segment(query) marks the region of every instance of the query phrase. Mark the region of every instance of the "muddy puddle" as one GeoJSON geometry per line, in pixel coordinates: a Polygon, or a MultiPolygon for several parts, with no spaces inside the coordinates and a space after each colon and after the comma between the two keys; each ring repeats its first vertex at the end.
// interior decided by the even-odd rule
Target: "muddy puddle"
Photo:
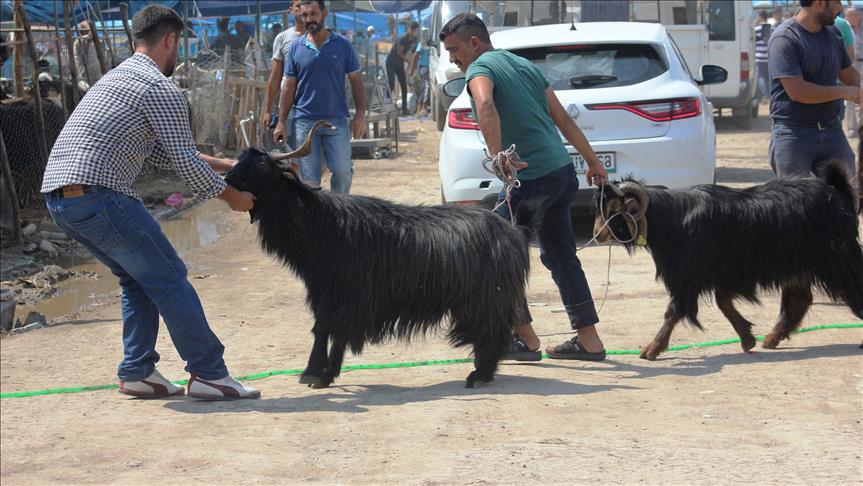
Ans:
{"type": "MultiPolygon", "coordinates": [[[[90,257],[61,259],[57,264],[69,270],[77,272],[89,272],[98,274],[98,278],[76,278],[59,283],[57,295],[34,305],[17,307],[15,314],[17,318],[22,320],[32,311],[43,314],[48,322],[91,305],[103,298],[120,293],[117,278],[98,260],[90,257]]],[[[160,223],[163,231],[181,256],[188,251],[212,244],[227,230],[228,224],[226,220],[230,210],[222,201],[208,200],[170,218],[160,223]]]]}

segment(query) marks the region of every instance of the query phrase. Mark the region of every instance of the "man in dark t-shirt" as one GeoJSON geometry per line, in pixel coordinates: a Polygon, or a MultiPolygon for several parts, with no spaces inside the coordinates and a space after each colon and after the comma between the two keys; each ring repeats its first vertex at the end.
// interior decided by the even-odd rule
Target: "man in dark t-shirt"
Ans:
{"type": "Polygon", "coordinates": [[[407,94],[408,94],[406,75],[404,66],[409,60],[416,48],[417,38],[417,33],[419,26],[418,22],[412,21],[406,33],[397,39],[386,59],[386,68],[390,93],[394,93],[395,79],[398,78],[401,91],[402,103],[402,115],[408,114],[407,94]]]}
{"type": "Polygon", "coordinates": [[[832,24],[841,9],[840,0],[800,0],[801,9],[796,15],[775,28],[768,43],[768,61],[771,80],[770,113],[773,123],[769,154],[771,167],[777,176],[809,176],[816,166],[829,160],[839,160],[846,164],[850,176],[854,174],[854,155],[843,132],[839,115],[843,99],[860,103],[860,73],[854,68],[842,42],[841,35],[832,24]]]}

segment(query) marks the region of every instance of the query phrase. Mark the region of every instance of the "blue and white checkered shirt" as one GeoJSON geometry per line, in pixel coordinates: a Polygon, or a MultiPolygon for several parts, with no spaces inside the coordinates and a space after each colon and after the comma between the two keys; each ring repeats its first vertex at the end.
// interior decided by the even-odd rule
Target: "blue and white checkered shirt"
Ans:
{"type": "Polygon", "coordinates": [[[104,76],[91,88],[67,121],[52,149],[43,178],[41,192],[46,193],[69,184],[82,184],[103,186],[135,198],[141,198],[130,188],[146,159],[159,167],[172,169],[199,198],[209,198],[220,194],[226,187],[224,180],[199,158],[191,133],[186,100],[179,88],[163,75],[154,61],[143,53],[137,53],[104,76]]]}

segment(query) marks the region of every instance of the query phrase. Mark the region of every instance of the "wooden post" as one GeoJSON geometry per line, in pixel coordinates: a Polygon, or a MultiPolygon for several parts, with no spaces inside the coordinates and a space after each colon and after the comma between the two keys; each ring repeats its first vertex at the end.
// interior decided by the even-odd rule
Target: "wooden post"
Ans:
{"type": "Polygon", "coordinates": [[[71,9],[69,2],[63,0],[62,4],[63,8],[65,41],[67,48],[67,52],[70,68],[70,72],[73,82],[73,103],[76,107],[79,102],[81,97],[79,89],[79,81],[76,64],[74,57],[74,50],[72,34],[70,29],[71,19],[70,9],[71,9]]]}
{"type": "Polygon", "coordinates": [[[107,73],[106,62],[102,45],[99,35],[94,22],[90,20],[87,21],[90,31],[91,39],[94,47],[101,72],[101,76],[107,73]]]}
{"type": "MultiPolygon", "coordinates": [[[[15,98],[24,98],[24,70],[23,65],[24,47],[20,39],[21,31],[17,30],[12,37],[15,42],[13,42],[13,73],[15,88],[15,98]]],[[[21,20],[19,14],[19,10],[18,6],[23,4],[23,0],[15,0],[14,5],[14,11],[13,16],[16,30],[22,28],[21,20]]]]}
{"type": "Polygon", "coordinates": [[[2,175],[8,189],[11,202],[11,208],[13,224],[13,229],[12,238],[14,243],[22,243],[22,238],[19,203],[15,186],[12,176],[11,169],[6,150],[2,132],[0,130],[0,170],[2,170],[2,175]]]}
{"type": "Polygon", "coordinates": [[[96,14],[97,18],[102,24],[103,33],[105,42],[108,48],[109,54],[111,58],[111,64],[112,68],[118,65],[116,56],[114,50],[112,41],[107,29],[100,7],[99,2],[94,2],[96,14]]]}
{"type": "Polygon", "coordinates": [[[119,7],[122,19],[123,26],[129,43],[130,49],[130,56],[134,55],[135,49],[133,36],[129,25],[128,10],[128,4],[122,2],[119,7]]]}
{"type": "Polygon", "coordinates": [[[57,0],[53,0],[54,19],[55,31],[55,45],[57,56],[58,67],[61,96],[61,102],[63,106],[64,120],[68,120],[69,114],[67,105],[67,101],[64,77],[63,74],[63,63],[61,54],[61,50],[59,38],[59,25],[57,0]]]}
{"type": "Polygon", "coordinates": [[[48,155],[46,131],[40,91],[38,81],[38,76],[37,53],[32,36],[30,25],[25,12],[23,2],[19,2],[17,5],[18,12],[24,29],[33,69],[32,78],[33,87],[32,92],[34,101],[35,115],[37,130],[37,140],[42,158],[40,162],[43,164],[47,163],[48,155]]]}

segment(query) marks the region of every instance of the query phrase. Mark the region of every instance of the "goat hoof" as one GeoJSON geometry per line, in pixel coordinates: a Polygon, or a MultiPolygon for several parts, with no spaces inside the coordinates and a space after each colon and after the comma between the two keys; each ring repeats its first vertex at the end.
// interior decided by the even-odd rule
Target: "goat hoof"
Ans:
{"type": "Polygon", "coordinates": [[[741,341],[741,346],[744,352],[749,352],[756,346],[757,342],[754,337],[749,338],[749,337],[744,340],[741,341]]]}
{"type": "Polygon", "coordinates": [[[645,359],[649,361],[655,361],[659,353],[656,353],[651,350],[647,349],[646,349],[641,352],[640,357],[641,359],[645,359]]]}
{"type": "Polygon", "coordinates": [[[299,383],[308,385],[309,387],[317,389],[321,388],[325,388],[329,386],[332,382],[333,378],[324,374],[324,375],[302,374],[299,380],[299,383]]]}
{"type": "Polygon", "coordinates": [[[767,336],[761,346],[765,349],[776,349],[781,339],[771,334],[767,336]]]}
{"type": "Polygon", "coordinates": [[[482,388],[487,386],[493,381],[494,377],[479,377],[476,371],[472,371],[465,381],[465,388],[482,388]]]}

